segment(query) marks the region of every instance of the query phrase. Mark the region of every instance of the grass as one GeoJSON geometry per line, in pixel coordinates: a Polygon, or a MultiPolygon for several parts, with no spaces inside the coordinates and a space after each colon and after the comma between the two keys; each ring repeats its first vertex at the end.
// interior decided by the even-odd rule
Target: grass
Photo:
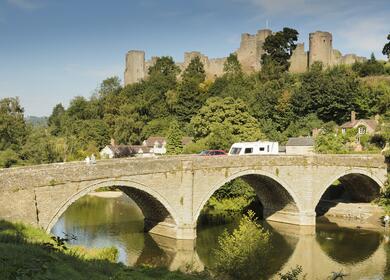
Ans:
{"type": "Polygon", "coordinates": [[[0,224],[0,279],[76,279],[134,279],[138,280],[159,279],[176,279],[181,280],[206,279],[208,276],[200,275],[189,275],[178,272],[170,272],[163,268],[142,267],[132,268],[115,262],[119,253],[116,248],[89,249],[84,247],[78,246],[73,247],[55,242],[50,235],[41,230],[25,225],[17,223],[12,223],[2,220],[0,224]]]}

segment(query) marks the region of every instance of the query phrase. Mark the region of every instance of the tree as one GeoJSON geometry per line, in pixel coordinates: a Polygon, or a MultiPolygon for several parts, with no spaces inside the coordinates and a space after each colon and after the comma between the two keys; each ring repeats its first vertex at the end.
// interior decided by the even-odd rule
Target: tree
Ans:
{"type": "Polygon", "coordinates": [[[0,100],[0,150],[5,150],[9,149],[13,150],[17,152],[25,142],[27,134],[27,129],[23,114],[24,110],[21,106],[17,97],[15,98],[5,98],[0,100]]]}
{"type": "Polygon", "coordinates": [[[282,31],[277,32],[274,34],[268,36],[264,42],[263,49],[266,53],[261,56],[262,65],[266,65],[271,62],[273,62],[282,67],[284,71],[288,71],[290,64],[289,59],[290,59],[296,47],[296,42],[298,39],[298,32],[294,29],[289,28],[285,27],[282,31]]]}
{"type": "Polygon", "coordinates": [[[206,76],[204,66],[199,56],[195,56],[190,62],[186,69],[184,71],[182,75],[183,82],[195,81],[194,82],[194,83],[199,84],[205,81],[206,76]]]}
{"type": "Polygon", "coordinates": [[[226,148],[226,142],[235,141],[256,141],[264,137],[262,136],[257,120],[249,114],[247,106],[242,100],[229,97],[223,98],[218,97],[208,98],[205,105],[200,109],[198,114],[192,118],[190,125],[192,127],[195,138],[198,139],[206,137],[213,137],[213,134],[217,134],[220,142],[226,148]],[[227,139],[230,141],[223,141],[227,139]]]}
{"type": "Polygon", "coordinates": [[[227,58],[224,64],[223,70],[226,76],[227,75],[229,77],[235,77],[240,76],[243,74],[241,65],[239,61],[238,60],[237,54],[233,53],[231,53],[227,58]]]}
{"type": "Polygon", "coordinates": [[[383,55],[387,55],[387,56],[390,62],[390,33],[389,34],[387,37],[387,40],[389,40],[389,42],[386,43],[382,51],[383,55]]]}
{"type": "Polygon", "coordinates": [[[385,69],[384,65],[380,62],[376,60],[375,56],[372,52],[370,59],[364,62],[355,62],[352,67],[353,70],[361,77],[372,76],[377,75],[381,75],[385,73],[385,69]]]}
{"type": "Polygon", "coordinates": [[[62,127],[61,128],[62,124],[63,118],[65,114],[65,110],[62,104],[60,103],[54,107],[54,108],[48,120],[48,126],[50,127],[52,136],[53,135],[58,135],[61,133],[62,127]]]}
{"type": "Polygon", "coordinates": [[[233,279],[260,279],[265,270],[266,258],[269,251],[269,244],[270,234],[258,224],[253,212],[249,211],[241,220],[237,229],[235,229],[230,235],[226,230],[218,239],[219,248],[214,252],[216,261],[215,264],[215,271],[224,279],[227,275],[233,279]]]}
{"type": "Polygon", "coordinates": [[[163,56],[158,58],[157,57],[156,63],[152,66],[149,68],[148,72],[151,76],[160,74],[164,76],[169,77],[175,76],[179,73],[180,69],[179,68],[175,63],[172,57],[168,56],[163,56]]]}
{"type": "Polygon", "coordinates": [[[167,142],[166,146],[167,154],[174,155],[181,154],[183,150],[182,139],[182,133],[180,129],[179,124],[177,121],[173,121],[170,126],[167,136],[167,142]]]}

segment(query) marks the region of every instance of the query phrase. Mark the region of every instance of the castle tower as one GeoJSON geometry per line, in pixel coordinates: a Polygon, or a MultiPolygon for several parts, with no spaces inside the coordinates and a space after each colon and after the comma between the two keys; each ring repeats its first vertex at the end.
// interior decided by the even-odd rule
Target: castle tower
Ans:
{"type": "Polygon", "coordinates": [[[145,78],[145,51],[131,50],[126,55],[126,67],[124,75],[124,85],[127,86],[127,85],[135,83],[145,78]]]}
{"type": "Polygon", "coordinates": [[[333,52],[332,41],[332,34],[328,32],[317,31],[313,33],[310,33],[309,38],[309,66],[311,66],[314,62],[318,61],[323,63],[324,67],[328,67],[328,66],[332,65],[332,56],[333,52]]]}

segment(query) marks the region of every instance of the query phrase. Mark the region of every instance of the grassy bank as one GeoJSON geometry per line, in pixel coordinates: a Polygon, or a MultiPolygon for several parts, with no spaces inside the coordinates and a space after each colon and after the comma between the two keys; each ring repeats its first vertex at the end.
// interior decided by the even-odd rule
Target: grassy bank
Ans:
{"type": "Polygon", "coordinates": [[[121,264],[115,263],[118,253],[117,249],[113,247],[112,248],[90,249],[78,246],[70,246],[63,244],[61,240],[56,240],[41,230],[25,225],[12,223],[5,221],[0,221],[0,279],[141,279],[181,279],[185,280],[196,279],[206,279],[200,275],[188,275],[178,272],[170,272],[165,269],[159,268],[131,268],[121,264]]]}

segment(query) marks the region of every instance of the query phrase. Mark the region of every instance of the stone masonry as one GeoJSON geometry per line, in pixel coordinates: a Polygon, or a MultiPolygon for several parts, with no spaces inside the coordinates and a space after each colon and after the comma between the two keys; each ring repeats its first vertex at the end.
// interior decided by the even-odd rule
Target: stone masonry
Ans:
{"type": "Polygon", "coordinates": [[[5,169],[0,169],[0,219],[24,222],[50,231],[58,219],[72,203],[88,193],[102,187],[117,186],[137,203],[145,216],[145,230],[160,235],[178,239],[195,239],[197,222],[202,209],[213,193],[226,183],[236,178],[243,178],[254,188],[264,208],[264,219],[304,226],[315,226],[315,208],[326,189],[337,179],[349,185],[358,198],[364,194],[369,197],[377,195],[387,179],[387,166],[382,156],[368,155],[331,155],[293,156],[279,155],[273,156],[212,157],[186,156],[151,158],[137,158],[102,160],[92,165],[81,162],[62,163],[5,169]]]}
{"type": "MultiPolygon", "coordinates": [[[[304,43],[299,43],[291,58],[290,71],[294,73],[301,73],[307,71],[310,66],[316,61],[322,62],[325,67],[343,64],[349,65],[359,61],[360,62],[366,59],[353,54],[342,55],[340,51],[333,49],[333,43],[332,34],[328,32],[317,31],[309,34],[309,51],[305,51],[304,43]]],[[[266,38],[274,32],[268,29],[259,30],[255,35],[245,33],[241,35],[241,41],[239,49],[235,51],[244,71],[244,72],[249,73],[261,70],[261,57],[264,52],[263,47],[266,38]]],[[[133,50],[127,53],[126,58],[126,69],[124,75],[125,86],[139,81],[147,77],[148,69],[155,64],[157,57],[153,57],[149,60],[145,61],[145,51],[133,50]]],[[[187,67],[193,57],[198,56],[204,64],[206,73],[208,79],[213,79],[223,74],[223,66],[227,57],[211,59],[198,51],[184,53],[184,62],[176,63],[182,71],[187,67]]]]}

